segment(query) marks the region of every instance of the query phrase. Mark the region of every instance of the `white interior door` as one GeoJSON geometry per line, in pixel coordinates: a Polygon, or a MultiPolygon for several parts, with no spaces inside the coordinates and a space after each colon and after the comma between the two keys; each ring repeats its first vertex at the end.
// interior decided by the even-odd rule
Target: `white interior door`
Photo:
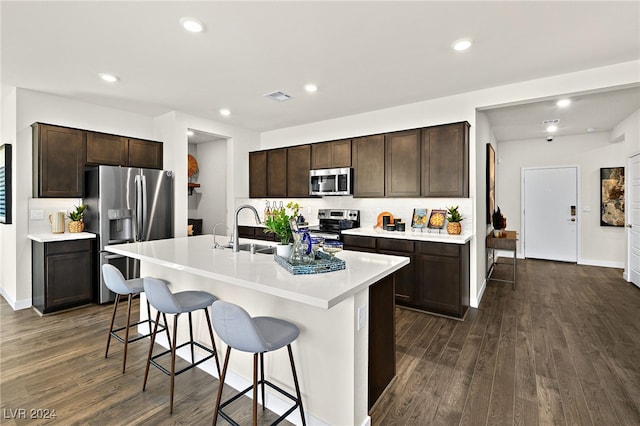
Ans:
{"type": "Polygon", "coordinates": [[[628,217],[628,225],[630,227],[628,236],[629,270],[629,280],[640,288],[640,153],[629,159],[627,175],[626,179],[628,191],[628,206],[629,210],[628,217]]]}
{"type": "Polygon", "coordinates": [[[577,203],[577,167],[560,167],[556,168],[532,168],[524,169],[523,178],[523,216],[524,220],[523,233],[524,257],[531,258],[572,262],[577,262],[577,232],[578,228],[577,203]]]}

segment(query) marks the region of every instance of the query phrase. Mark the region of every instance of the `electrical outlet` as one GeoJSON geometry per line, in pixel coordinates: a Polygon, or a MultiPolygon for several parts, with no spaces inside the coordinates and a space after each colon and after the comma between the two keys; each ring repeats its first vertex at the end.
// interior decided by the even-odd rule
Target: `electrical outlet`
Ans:
{"type": "Polygon", "coordinates": [[[366,307],[363,305],[358,308],[358,324],[357,329],[358,331],[365,327],[366,321],[366,307]]]}
{"type": "Polygon", "coordinates": [[[30,219],[33,220],[43,220],[44,218],[44,211],[42,210],[38,210],[32,209],[34,210],[30,210],[30,219]]]}

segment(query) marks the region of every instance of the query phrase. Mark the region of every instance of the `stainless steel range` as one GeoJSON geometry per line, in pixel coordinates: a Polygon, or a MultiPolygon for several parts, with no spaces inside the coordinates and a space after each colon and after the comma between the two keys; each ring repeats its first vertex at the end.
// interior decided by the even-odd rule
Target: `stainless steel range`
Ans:
{"type": "Polygon", "coordinates": [[[319,225],[309,227],[309,232],[314,235],[323,237],[327,239],[341,239],[341,231],[345,229],[360,228],[360,210],[340,209],[320,209],[318,212],[319,225]]]}

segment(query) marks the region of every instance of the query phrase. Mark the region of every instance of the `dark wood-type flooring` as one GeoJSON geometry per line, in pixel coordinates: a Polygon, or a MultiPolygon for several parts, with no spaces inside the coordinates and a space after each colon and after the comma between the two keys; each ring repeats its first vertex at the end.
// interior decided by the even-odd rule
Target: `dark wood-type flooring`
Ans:
{"type": "MultiPolygon", "coordinates": [[[[397,376],[370,413],[373,425],[410,425],[511,424],[640,425],[640,290],[621,279],[621,270],[533,260],[519,261],[517,289],[513,291],[510,284],[489,282],[479,309],[471,309],[465,321],[461,322],[397,308],[397,376]]],[[[168,415],[168,377],[155,369],[151,370],[147,392],[141,391],[147,347],[146,341],[131,344],[126,375],[121,375],[122,344],[112,342],[112,354],[104,360],[104,347],[111,306],[92,306],[41,318],[31,310],[13,311],[2,298],[0,307],[0,424],[43,424],[48,422],[9,419],[17,409],[55,410],[57,416],[53,424],[211,424],[217,381],[198,369],[184,373],[176,379],[174,415],[168,415]]],[[[249,424],[250,402],[246,398],[229,411],[244,424],[249,424]]],[[[267,424],[275,418],[275,414],[260,411],[260,424],[267,424]]]]}

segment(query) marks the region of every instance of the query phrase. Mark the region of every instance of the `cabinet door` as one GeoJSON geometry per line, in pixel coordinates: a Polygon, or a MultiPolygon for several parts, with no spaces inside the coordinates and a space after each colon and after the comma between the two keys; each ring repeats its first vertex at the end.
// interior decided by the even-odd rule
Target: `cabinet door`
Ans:
{"type": "Polygon", "coordinates": [[[351,158],[352,153],[351,148],[352,148],[352,144],[350,139],[346,140],[342,140],[331,142],[332,148],[332,167],[340,168],[341,167],[351,167],[352,163],[351,158]]]}
{"type": "Polygon", "coordinates": [[[287,197],[309,197],[309,177],[311,150],[311,145],[304,145],[288,148],[287,151],[287,171],[286,175],[287,181],[287,197]]]}
{"type": "Polygon", "coordinates": [[[354,139],[352,142],[352,159],[354,171],[354,197],[384,197],[384,182],[385,158],[384,135],[375,135],[354,139]]]}
{"type": "Polygon", "coordinates": [[[376,252],[376,238],[363,236],[346,235],[342,235],[342,239],[345,250],[349,250],[367,252],[376,252]]]}
{"type": "Polygon", "coordinates": [[[74,252],[47,256],[46,261],[47,278],[46,299],[47,310],[58,307],[77,305],[90,302],[92,298],[91,269],[92,264],[91,259],[90,252],[74,252]]]}
{"type": "Polygon", "coordinates": [[[410,263],[394,273],[395,279],[395,299],[398,304],[413,304],[415,299],[415,256],[408,253],[383,250],[378,250],[378,253],[388,255],[410,257],[410,263]]]}
{"type": "Polygon", "coordinates": [[[420,197],[420,154],[421,146],[419,129],[410,131],[390,133],[385,136],[385,196],[390,197],[420,197]]]}
{"type": "Polygon", "coordinates": [[[275,197],[287,197],[287,148],[281,148],[267,151],[267,195],[275,197]]]}
{"type": "Polygon", "coordinates": [[[87,164],[125,166],[128,164],[128,143],[127,138],[114,135],[92,132],[87,132],[87,145],[86,160],[87,164]]]}
{"type": "Polygon", "coordinates": [[[267,196],[267,152],[265,151],[249,152],[249,198],[263,198],[267,196]]]}
{"type": "Polygon", "coordinates": [[[163,169],[163,143],[157,142],[128,138],[128,167],[134,167],[160,169],[163,169]]]}
{"type": "Polygon", "coordinates": [[[85,132],[81,130],[35,123],[33,127],[33,197],[51,197],[55,198],[76,197],[82,197],[84,186],[84,169],[86,154],[85,132]]]}
{"type": "Polygon", "coordinates": [[[422,195],[426,197],[468,197],[468,167],[468,142],[469,124],[465,122],[427,128],[422,131],[422,195]]]}
{"type": "Polygon", "coordinates": [[[460,265],[459,258],[451,257],[428,255],[416,255],[417,266],[417,293],[416,303],[427,310],[446,315],[458,315],[460,310],[460,265]]]}
{"type": "Polygon", "coordinates": [[[311,145],[311,168],[316,169],[331,168],[333,164],[332,155],[332,142],[324,142],[322,143],[315,143],[311,145]]]}

